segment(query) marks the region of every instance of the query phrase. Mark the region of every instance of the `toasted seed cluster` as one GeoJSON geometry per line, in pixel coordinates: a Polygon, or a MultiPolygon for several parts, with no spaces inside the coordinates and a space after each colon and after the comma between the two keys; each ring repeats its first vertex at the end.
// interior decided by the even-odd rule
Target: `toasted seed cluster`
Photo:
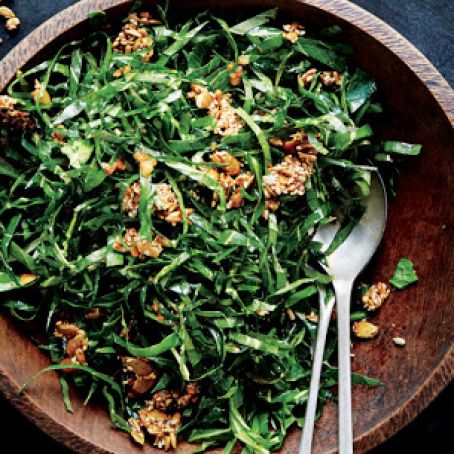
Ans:
{"type": "Polygon", "coordinates": [[[283,27],[284,30],[283,35],[284,39],[288,40],[289,41],[293,44],[297,41],[299,37],[304,35],[305,31],[304,26],[303,26],[298,22],[295,21],[289,24],[285,24],[283,27]]]}
{"type": "MultiPolygon", "coordinates": [[[[171,186],[166,183],[161,183],[156,185],[156,196],[153,208],[158,217],[164,220],[174,226],[179,223],[183,223],[183,214],[180,206],[179,206],[177,197],[171,186]]],[[[194,208],[186,208],[186,214],[188,218],[194,212],[194,208]]]]}
{"type": "Polygon", "coordinates": [[[129,54],[138,50],[149,49],[142,58],[142,61],[147,62],[150,60],[153,55],[153,39],[149,36],[146,28],[139,26],[142,25],[154,25],[162,23],[154,19],[151,19],[149,13],[141,13],[138,17],[137,14],[131,14],[128,18],[129,22],[124,25],[121,31],[112,44],[113,51],[118,53],[129,54]]]}
{"type": "Polygon", "coordinates": [[[6,95],[0,95],[0,123],[5,127],[12,130],[20,130],[29,128],[30,129],[34,128],[35,126],[29,116],[29,112],[23,112],[19,110],[14,108],[16,104],[16,100],[6,95]]]}
{"type": "Polygon", "coordinates": [[[214,129],[214,133],[223,136],[237,135],[244,124],[239,118],[229,100],[231,98],[231,94],[224,94],[219,90],[213,93],[209,91],[205,88],[192,83],[191,90],[188,94],[188,98],[194,98],[198,109],[208,109],[208,114],[216,120],[216,125],[214,129]]]}
{"type": "Polygon", "coordinates": [[[138,418],[130,418],[129,422],[132,438],[138,443],[143,444],[145,439],[143,428],[151,435],[155,437],[154,445],[160,448],[176,448],[177,444],[176,430],[181,427],[181,415],[180,410],[198,401],[198,396],[200,391],[197,383],[187,383],[183,394],[176,391],[163,390],[154,393],[151,400],[146,401],[146,406],[140,410],[138,418]]]}
{"type": "Polygon", "coordinates": [[[302,196],[305,192],[305,187],[306,181],[312,172],[310,168],[303,163],[298,157],[287,155],[283,161],[269,168],[269,173],[263,177],[265,192],[267,198],[271,198],[285,194],[302,196]]]}
{"type": "Polygon", "coordinates": [[[63,364],[77,364],[86,365],[85,351],[88,349],[88,340],[85,331],[74,324],[62,321],[57,321],[55,327],[54,335],[57,337],[62,338],[66,341],[66,351],[67,357],[60,362],[63,364]]]}
{"type": "Polygon", "coordinates": [[[117,158],[113,163],[106,163],[104,162],[100,164],[105,174],[110,175],[114,174],[117,171],[124,171],[126,168],[125,164],[121,159],[117,158]]]}
{"type": "MultiPolygon", "coordinates": [[[[183,222],[183,214],[176,195],[169,184],[165,183],[160,183],[155,186],[156,196],[154,201],[153,210],[157,216],[174,226],[183,222]]],[[[127,213],[129,217],[137,217],[140,202],[141,186],[139,182],[136,182],[126,188],[122,201],[122,208],[123,212],[127,213]]],[[[140,162],[142,170],[151,171],[150,167],[154,166],[154,161],[144,159],[140,162]]],[[[186,208],[186,214],[188,218],[194,212],[193,208],[186,208]]],[[[136,156],[136,160],[141,159],[136,156]]]]}
{"type": "Polygon", "coordinates": [[[156,409],[168,412],[171,412],[183,409],[189,405],[197,402],[199,397],[200,389],[197,383],[191,383],[186,383],[184,393],[174,390],[165,390],[159,391],[153,394],[152,399],[146,402],[149,409],[156,409]]]}
{"type": "MultiPolygon", "coordinates": [[[[336,71],[322,71],[319,77],[322,84],[328,87],[334,85],[339,87],[342,83],[342,78],[343,78],[342,74],[336,71]]],[[[311,68],[302,74],[298,75],[298,84],[303,87],[311,83],[313,79],[317,76],[317,69],[311,68]]]]}
{"type": "Polygon", "coordinates": [[[130,418],[128,421],[130,426],[132,438],[140,444],[144,444],[145,438],[142,427],[151,435],[154,436],[154,445],[162,449],[176,448],[177,444],[177,437],[176,432],[181,426],[181,413],[177,412],[172,415],[169,415],[162,411],[158,410],[149,410],[148,408],[139,409],[139,418],[130,418]]]}
{"type": "MultiPolygon", "coordinates": [[[[223,165],[221,169],[217,168],[210,168],[208,171],[208,176],[219,183],[223,187],[225,194],[228,199],[226,207],[228,209],[234,209],[242,207],[244,204],[244,199],[240,189],[247,190],[254,181],[254,175],[250,172],[241,173],[242,163],[235,157],[229,153],[224,151],[215,151],[210,156],[210,160],[215,163],[223,165]]],[[[219,200],[219,197],[217,193],[213,193],[213,197],[212,206],[216,206],[219,200]]]]}
{"type": "Polygon", "coordinates": [[[362,297],[362,303],[365,309],[369,311],[373,311],[381,307],[384,302],[390,295],[390,289],[384,282],[380,282],[374,285],[373,285],[366,291],[362,297]]]}
{"type": "Polygon", "coordinates": [[[163,245],[164,241],[161,237],[157,236],[150,241],[139,234],[139,232],[134,228],[128,228],[125,232],[122,243],[118,237],[113,245],[113,249],[118,252],[129,252],[131,256],[143,259],[147,257],[156,258],[160,255],[163,249],[163,245]]]}
{"type": "Polygon", "coordinates": [[[126,375],[126,379],[124,382],[128,387],[128,396],[134,398],[149,391],[156,383],[158,378],[158,372],[149,359],[130,357],[126,356],[121,358],[123,366],[123,371],[126,375]]]}
{"type": "Polygon", "coordinates": [[[127,187],[124,193],[121,205],[122,211],[126,213],[129,217],[133,218],[137,217],[140,200],[141,186],[139,182],[135,182],[127,187]]]}
{"type": "Polygon", "coordinates": [[[304,130],[292,135],[290,139],[285,141],[277,138],[272,138],[271,143],[275,146],[282,147],[287,154],[283,161],[268,169],[268,174],[263,177],[265,194],[268,199],[273,199],[283,194],[304,196],[305,190],[305,184],[314,171],[314,166],[317,158],[315,149],[310,143],[304,130]]]}

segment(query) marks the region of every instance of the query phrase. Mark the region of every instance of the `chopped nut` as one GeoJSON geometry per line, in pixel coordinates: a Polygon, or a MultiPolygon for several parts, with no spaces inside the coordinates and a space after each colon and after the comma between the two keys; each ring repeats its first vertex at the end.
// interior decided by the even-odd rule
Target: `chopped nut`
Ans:
{"type": "Polygon", "coordinates": [[[69,363],[86,365],[85,352],[88,348],[88,341],[85,331],[77,326],[77,325],[61,321],[57,321],[55,327],[54,335],[67,341],[66,348],[67,357],[60,363],[69,363]]]}
{"type": "Polygon", "coordinates": [[[304,155],[305,160],[314,161],[316,160],[316,152],[313,146],[310,142],[305,130],[301,130],[291,135],[289,140],[284,141],[283,145],[283,149],[286,153],[293,154],[298,154],[302,157],[301,153],[306,153],[305,157],[304,155]]]}
{"type": "Polygon", "coordinates": [[[140,198],[141,188],[140,183],[136,182],[126,188],[121,204],[123,212],[127,213],[128,216],[133,218],[137,216],[139,206],[140,202],[140,198]]]}
{"type": "Polygon", "coordinates": [[[283,140],[281,138],[277,137],[270,137],[268,140],[269,143],[273,146],[278,147],[282,147],[284,144],[283,140]]]}
{"type": "Polygon", "coordinates": [[[318,314],[313,311],[311,311],[310,314],[306,314],[305,316],[305,320],[306,319],[312,323],[317,324],[319,320],[319,318],[318,314]]]}
{"type": "Polygon", "coordinates": [[[269,215],[269,211],[275,212],[279,208],[280,204],[279,200],[276,198],[267,198],[265,202],[265,206],[261,216],[262,216],[263,219],[267,220],[269,215]]]}
{"type": "Polygon", "coordinates": [[[40,80],[35,80],[35,81],[34,85],[35,89],[31,94],[32,99],[42,105],[48,105],[52,103],[51,97],[50,96],[47,90],[45,90],[43,86],[39,81],[40,80]]]}
{"type": "Polygon", "coordinates": [[[145,177],[149,177],[152,173],[157,164],[157,160],[150,156],[146,153],[143,151],[139,151],[135,153],[134,153],[133,157],[139,164],[141,174],[145,177]]]}
{"type": "Polygon", "coordinates": [[[88,320],[94,320],[99,319],[102,315],[101,309],[97,307],[95,308],[94,308],[85,314],[85,318],[88,320]]]}
{"type": "Polygon", "coordinates": [[[334,84],[340,86],[342,83],[342,74],[336,71],[325,71],[320,74],[320,79],[325,86],[330,86],[334,84]]]}
{"type": "Polygon", "coordinates": [[[208,109],[215,98],[208,92],[203,92],[198,95],[197,95],[195,99],[197,107],[200,109],[208,109]]]}
{"type": "Polygon", "coordinates": [[[70,339],[81,333],[85,333],[85,331],[80,329],[77,325],[70,323],[61,321],[57,321],[55,327],[54,335],[57,337],[62,338],[66,340],[70,339]]]}
{"type": "Polygon", "coordinates": [[[21,286],[25,286],[30,284],[36,280],[40,276],[33,274],[21,274],[20,277],[19,282],[21,286]]]}
{"type": "Polygon", "coordinates": [[[126,168],[125,164],[121,159],[117,158],[114,163],[111,164],[107,163],[102,163],[100,164],[105,174],[110,175],[111,175],[117,171],[124,171],[126,168]]]}
{"type": "Polygon", "coordinates": [[[301,25],[297,22],[295,21],[290,24],[287,24],[283,26],[284,31],[282,36],[293,44],[297,41],[299,37],[304,35],[305,31],[304,26],[301,25]]]}
{"type": "Polygon", "coordinates": [[[392,339],[394,343],[395,344],[402,347],[406,345],[406,342],[404,338],[396,337],[392,339]]]}
{"type": "Polygon", "coordinates": [[[307,84],[308,84],[313,80],[317,73],[317,70],[313,68],[305,72],[305,73],[298,75],[298,81],[299,85],[304,86],[307,84]]]}
{"type": "Polygon", "coordinates": [[[4,17],[6,19],[10,19],[16,17],[15,13],[9,8],[5,6],[0,6],[0,16],[4,17]]]}
{"type": "Polygon", "coordinates": [[[244,199],[241,193],[238,189],[236,189],[230,198],[226,206],[227,209],[236,209],[241,207],[244,206],[244,199]]]}
{"type": "MultiPolygon", "coordinates": [[[[67,357],[60,361],[60,364],[64,365],[68,364],[76,364],[74,360],[73,362],[73,359],[69,357],[67,357]]],[[[66,373],[74,373],[78,372],[78,369],[74,368],[66,368],[61,370],[66,373]]]]}
{"type": "Polygon", "coordinates": [[[158,373],[151,363],[150,360],[146,359],[130,357],[123,357],[122,360],[124,372],[130,375],[126,382],[129,386],[128,397],[134,398],[149,391],[156,383],[158,378],[158,373]]]}
{"type": "Polygon", "coordinates": [[[151,18],[151,14],[148,12],[140,12],[139,16],[138,17],[136,12],[132,13],[128,16],[128,21],[136,25],[140,24],[147,25],[161,25],[162,21],[157,19],[153,19],[151,18]]]}
{"type": "Polygon", "coordinates": [[[231,72],[229,75],[229,81],[232,86],[238,86],[240,85],[242,81],[242,77],[244,72],[242,65],[238,66],[236,70],[231,72]]]}
{"type": "Polygon", "coordinates": [[[237,176],[235,180],[235,185],[244,189],[247,190],[252,183],[254,179],[254,175],[250,172],[246,172],[237,176]]]}
{"type": "Polygon", "coordinates": [[[145,437],[144,433],[141,428],[141,425],[137,419],[133,418],[128,418],[128,422],[130,429],[130,434],[134,441],[140,444],[141,445],[143,445],[145,441],[145,437]]]}
{"type": "Polygon", "coordinates": [[[131,72],[132,70],[131,66],[130,65],[126,65],[126,66],[119,68],[114,71],[113,76],[115,78],[119,78],[123,76],[123,75],[131,72]]]}
{"type": "Polygon", "coordinates": [[[241,65],[248,65],[250,62],[250,56],[248,55],[240,55],[238,58],[238,64],[241,65]]]}
{"type": "Polygon", "coordinates": [[[20,22],[19,18],[15,17],[8,19],[5,24],[5,28],[9,31],[13,31],[17,29],[21,22],[20,22]]]}
{"type": "Polygon", "coordinates": [[[363,339],[368,339],[372,338],[376,336],[379,330],[378,326],[377,326],[365,320],[361,320],[363,321],[355,322],[353,325],[353,331],[356,336],[363,339]]]}
{"type": "Polygon", "coordinates": [[[146,402],[149,409],[155,409],[168,412],[172,412],[178,409],[183,409],[189,405],[197,402],[199,397],[200,389],[198,384],[193,382],[185,384],[185,389],[183,394],[174,390],[165,390],[159,391],[153,394],[152,399],[146,402]]]}
{"type": "Polygon", "coordinates": [[[380,282],[375,285],[372,285],[365,293],[362,297],[362,301],[364,308],[368,310],[368,311],[372,311],[378,309],[390,295],[390,288],[384,283],[380,282]]]}
{"type": "Polygon", "coordinates": [[[85,332],[82,331],[84,330],[80,330],[81,332],[75,336],[69,339],[67,343],[67,352],[68,356],[72,357],[76,355],[77,350],[79,350],[86,351],[88,347],[88,341],[86,337],[85,332]]]}
{"type": "Polygon", "coordinates": [[[286,310],[288,318],[292,321],[294,321],[296,318],[294,311],[290,308],[286,308],[288,309],[286,310]]]}
{"type": "Polygon", "coordinates": [[[241,164],[239,160],[229,153],[225,151],[215,151],[210,157],[211,161],[215,163],[222,164],[222,168],[224,172],[228,175],[235,176],[240,174],[241,170],[241,164]]]}

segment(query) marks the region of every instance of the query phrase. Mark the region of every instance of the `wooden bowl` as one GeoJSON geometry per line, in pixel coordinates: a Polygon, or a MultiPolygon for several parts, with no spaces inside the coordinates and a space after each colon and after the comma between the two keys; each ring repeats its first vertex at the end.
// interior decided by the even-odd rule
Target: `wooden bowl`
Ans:
{"type": "MultiPolygon", "coordinates": [[[[373,280],[389,278],[398,259],[403,256],[410,257],[414,263],[420,279],[419,284],[394,295],[375,317],[382,330],[375,340],[354,345],[353,369],[381,379],[386,384],[385,388],[354,387],[353,397],[355,452],[364,452],[381,443],[409,422],[428,405],[454,376],[454,312],[452,304],[454,277],[452,246],[454,239],[452,201],[454,197],[454,136],[453,132],[454,96],[449,86],[424,56],[390,27],[360,8],[344,0],[211,0],[195,0],[190,2],[190,15],[197,9],[209,7],[226,11],[264,8],[279,5],[282,13],[310,25],[327,25],[338,23],[344,28],[343,40],[352,44],[356,50],[352,60],[376,78],[385,108],[384,121],[375,127],[380,137],[424,144],[422,157],[409,160],[399,185],[399,198],[390,205],[388,223],[383,243],[368,272],[373,280]],[[403,348],[395,346],[391,338],[396,336],[404,337],[408,344],[403,348]]],[[[141,449],[132,444],[127,434],[112,429],[106,411],[102,408],[90,406],[84,407],[78,395],[74,396],[75,411],[72,416],[64,409],[56,373],[48,373],[35,382],[20,397],[16,393],[17,388],[36,372],[50,363],[48,358],[31,343],[24,332],[6,317],[0,315],[0,390],[27,417],[54,438],[76,451],[86,453],[150,453],[158,451],[148,445],[141,449]]],[[[124,15],[132,2],[127,0],[83,0],[49,20],[21,42],[0,64],[0,92],[17,70],[50,54],[61,42],[82,34],[88,12],[101,9],[118,18],[124,15]]],[[[315,447],[317,453],[335,452],[337,428],[335,404],[329,404],[317,425],[315,447]]],[[[282,452],[296,453],[300,432],[295,429],[288,437],[282,452]]],[[[189,446],[184,444],[180,452],[187,452],[189,446]]]]}

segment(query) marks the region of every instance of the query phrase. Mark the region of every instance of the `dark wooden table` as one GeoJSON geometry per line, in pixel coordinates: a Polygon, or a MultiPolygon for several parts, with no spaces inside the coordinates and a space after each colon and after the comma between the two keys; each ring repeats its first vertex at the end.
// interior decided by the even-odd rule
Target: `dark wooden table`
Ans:
{"type": "MultiPolygon", "coordinates": [[[[359,5],[375,14],[396,29],[420,49],[440,71],[449,83],[454,87],[454,34],[453,30],[454,16],[454,0],[353,0],[359,5]]],[[[381,446],[372,451],[371,454],[448,454],[452,452],[451,439],[454,399],[454,383],[452,383],[415,421],[381,446]]],[[[36,452],[43,454],[71,454],[67,449],[59,445],[30,423],[7,402],[0,396],[0,438],[2,446],[17,454],[36,452]]],[[[62,9],[76,2],[75,0],[7,0],[2,4],[12,7],[23,23],[15,35],[7,35],[1,26],[0,38],[5,41],[0,47],[0,60],[19,41],[41,23],[62,9]]]]}

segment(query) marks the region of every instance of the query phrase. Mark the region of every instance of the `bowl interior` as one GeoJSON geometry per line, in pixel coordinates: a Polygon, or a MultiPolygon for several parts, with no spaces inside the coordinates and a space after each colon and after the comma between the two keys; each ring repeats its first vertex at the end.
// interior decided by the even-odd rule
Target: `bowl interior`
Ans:
{"type": "MultiPolygon", "coordinates": [[[[441,388],[452,376],[452,348],[454,337],[454,312],[450,303],[453,268],[452,243],[454,239],[452,210],[454,163],[454,136],[451,123],[430,90],[403,60],[381,43],[380,34],[389,41],[394,37],[388,28],[366,13],[342,1],[337,12],[327,1],[312,2],[261,0],[194,0],[174,8],[186,17],[194,14],[195,10],[211,7],[222,13],[263,9],[278,5],[283,18],[298,18],[306,25],[315,27],[339,24],[343,27],[342,41],[352,44],[355,50],[352,61],[376,78],[385,111],[374,127],[378,137],[423,144],[423,153],[419,158],[409,159],[399,183],[397,200],[390,203],[388,222],[383,242],[364,278],[374,282],[389,279],[399,258],[410,257],[419,275],[419,284],[392,295],[389,302],[373,318],[380,327],[380,334],[371,341],[354,343],[353,370],[378,378],[385,383],[384,387],[355,386],[353,392],[353,416],[357,451],[362,452],[382,442],[410,420],[433,399],[441,388]],[[352,24],[363,19],[367,30],[377,27],[375,37],[352,24]],[[391,339],[397,336],[405,338],[407,342],[404,348],[396,347],[391,339]]],[[[106,412],[102,407],[82,405],[83,396],[74,395],[74,415],[67,413],[62,404],[57,374],[49,373],[32,383],[20,398],[14,393],[17,387],[50,362],[27,338],[22,328],[0,314],[0,389],[31,419],[53,436],[79,452],[151,453],[160,452],[148,445],[139,450],[131,443],[128,435],[112,429],[106,412]]],[[[337,428],[335,404],[329,404],[317,424],[315,453],[329,452],[335,449],[337,428]]],[[[64,20],[75,21],[73,16],[60,16],[46,30],[44,40],[50,42],[28,64],[41,60],[50,54],[58,44],[80,35],[87,27],[83,22],[55,37],[64,20]]],[[[81,2],[80,12],[73,10],[80,20],[86,17],[86,11],[111,6],[107,11],[114,21],[125,15],[131,3],[118,0],[92,1],[81,2]]],[[[297,452],[299,433],[295,428],[289,436],[282,452],[297,452]]],[[[13,60],[16,69],[22,67],[25,62],[19,51],[13,60]]],[[[411,57],[417,59],[418,55],[409,45],[411,57]]],[[[189,445],[182,445],[180,452],[190,451],[189,445]]]]}

